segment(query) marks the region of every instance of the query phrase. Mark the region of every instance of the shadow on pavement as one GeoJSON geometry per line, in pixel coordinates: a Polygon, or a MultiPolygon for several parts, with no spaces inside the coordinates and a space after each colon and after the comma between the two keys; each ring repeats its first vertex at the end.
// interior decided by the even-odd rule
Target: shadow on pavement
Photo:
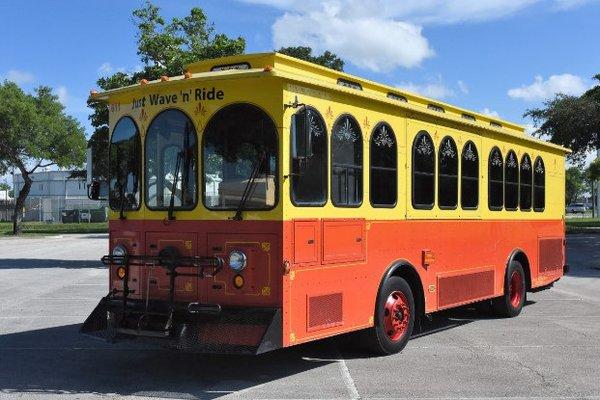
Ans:
{"type": "Polygon", "coordinates": [[[578,278],[578,277],[589,278],[600,278],[600,235],[578,234],[567,235],[566,250],[566,262],[570,266],[570,270],[567,276],[578,278]]]}
{"type": "Polygon", "coordinates": [[[0,269],[25,269],[48,268],[80,269],[83,268],[105,268],[103,264],[98,260],[97,261],[91,260],[74,260],[52,259],[9,259],[5,258],[0,260],[0,269]]]}
{"type": "Polygon", "coordinates": [[[0,394],[17,392],[26,394],[72,394],[85,393],[154,396],[199,399],[212,399],[326,365],[334,361],[306,360],[302,357],[318,357],[335,358],[335,346],[330,342],[319,342],[276,351],[258,356],[231,356],[192,354],[144,347],[133,342],[111,345],[81,336],[78,332],[80,325],[76,324],[10,334],[0,336],[0,394]]]}

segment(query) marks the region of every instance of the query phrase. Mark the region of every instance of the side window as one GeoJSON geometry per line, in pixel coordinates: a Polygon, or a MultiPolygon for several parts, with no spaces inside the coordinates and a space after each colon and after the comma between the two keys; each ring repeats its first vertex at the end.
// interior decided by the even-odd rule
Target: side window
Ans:
{"type": "Polygon", "coordinates": [[[518,208],[519,194],[519,169],[517,157],[514,151],[510,150],[507,154],[505,168],[505,209],[513,211],[518,208]]]}
{"type": "Polygon", "coordinates": [[[397,146],[395,136],[393,131],[389,125],[385,123],[380,123],[375,128],[371,136],[370,145],[370,198],[371,204],[375,207],[393,207],[397,201],[397,146]]]}
{"type": "Polygon", "coordinates": [[[479,182],[479,161],[477,149],[475,145],[472,141],[468,141],[463,148],[461,159],[461,207],[464,209],[476,209],[478,206],[479,182]]]}
{"type": "Polygon", "coordinates": [[[545,170],[544,163],[541,157],[537,157],[535,161],[534,168],[534,211],[539,212],[543,211],[545,207],[545,170]]]}
{"type": "Polygon", "coordinates": [[[519,206],[522,211],[527,211],[531,209],[532,203],[532,173],[531,160],[528,154],[524,154],[521,160],[520,171],[520,193],[519,206]]]}
{"type": "Polygon", "coordinates": [[[324,205],[327,200],[327,135],[325,123],[319,112],[310,107],[306,107],[292,116],[291,133],[292,137],[291,141],[292,151],[291,198],[294,204],[299,205],[317,206],[324,205]]]}
{"type": "Polygon", "coordinates": [[[495,146],[490,153],[488,163],[488,203],[489,209],[495,211],[502,210],[503,206],[503,158],[500,150],[495,146]]]}
{"type": "Polygon", "coordinates": [[[433,142],[429,134],[425,131],[420,131],[414,139],[412,150],[412,204],[415,209],[433,209],[435,193],[435,175],[434,171],[435,167],[435,150],[433,142]]]}
{"type": "Polygon", "coordinates": [[[446,136],[440,143],[438,158],[438,204],[441,209],[453,209],[457,207],[458,199],[458,155],[457,148],[454,141],[450,136],[446,136]]]}
{"type": "Polygon", "coordinates": [[[109,204],[112,210],[134,210],[139,208],[141,201],[141,175],[142,155],[140,133],[138,128],[133,119],[129,117],[122,117],[117,123],[114,128],[111,136],[109,150],[109,204]]]}
{"type": "Polygon", "coordinates": [[[336,206],[359,206],[362,202],[363,192],[362,165],[363,161],[362,152],[362,136],[359,125],[355,119],[349,115],[343,115],[334,123],[332,131],[331,148],[331,164],[332,174],[331,191],[332,203],[336,206]]]}

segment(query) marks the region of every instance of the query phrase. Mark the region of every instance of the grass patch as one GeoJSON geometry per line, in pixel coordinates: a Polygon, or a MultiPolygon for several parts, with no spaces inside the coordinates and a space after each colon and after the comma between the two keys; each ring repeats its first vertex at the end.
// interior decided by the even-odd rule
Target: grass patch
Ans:
{"type": "Polygon", "coordinates": [[[600,233],[600,218],[572,218],[570,219],[566,219],[565,223],[566,225],[566,233],[600,233]]]}
{"type": "MultiPolygon", "coordinates": [[[[56,223],[52,224],[41,222],[25,222],[21,224],[23,235],[63,234],[94,233],[108,233],[108,222],[88,223],[66,223],[68,224],[56,223]]],[[[0,235],[12,235],[12,223],[8,222],[0,222],[0,235]]]]}

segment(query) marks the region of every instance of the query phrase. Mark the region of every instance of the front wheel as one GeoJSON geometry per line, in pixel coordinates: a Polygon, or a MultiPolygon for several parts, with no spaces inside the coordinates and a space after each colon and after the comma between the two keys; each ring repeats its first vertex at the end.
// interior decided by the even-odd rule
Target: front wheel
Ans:
{"type": "Polygon", "coordinates": [[[397,277],[390,277],[383,284],[377,298],[375,313],[375,326],[368,331],[368,340],[369,348],[376,353],[385,355],[400,352],[406,345],[412,333],[415,319],[415,304],[412,291],[408,284],[403,278],[397,277]]]}
{"type": "Polygon", "coordinates": [[[516,261],[512,261],[507,269],[505,278],[504,289],[504,295],[493,300],[493,307],[497,315],[505,317],[514,317],[520,314],[526,299],[526,287],[524,270],[520,262],[516,261]]]}

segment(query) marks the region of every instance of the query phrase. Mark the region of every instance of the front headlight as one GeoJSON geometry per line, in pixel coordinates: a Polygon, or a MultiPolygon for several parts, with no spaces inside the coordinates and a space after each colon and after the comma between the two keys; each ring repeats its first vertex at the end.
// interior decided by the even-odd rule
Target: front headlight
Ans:
{"type": "Polygon", "coordinates": [[[229,258],[229,265],[235,272],[239,272],[241,271],[246,267],[247,263],[247,257],[245,253],[239,250],[235,250],[230,253],[229,258]]]}
{"type": "Polygon", "coordinates": [[[117,265],[124,264],[126,255],[127,255],[127,251],[125,247],[122,245],[118,245],[113,248],[112,254],[113,258],[113,259],[117,265]],[[114,259],[117,258],[116,260],[114,259]]]}

